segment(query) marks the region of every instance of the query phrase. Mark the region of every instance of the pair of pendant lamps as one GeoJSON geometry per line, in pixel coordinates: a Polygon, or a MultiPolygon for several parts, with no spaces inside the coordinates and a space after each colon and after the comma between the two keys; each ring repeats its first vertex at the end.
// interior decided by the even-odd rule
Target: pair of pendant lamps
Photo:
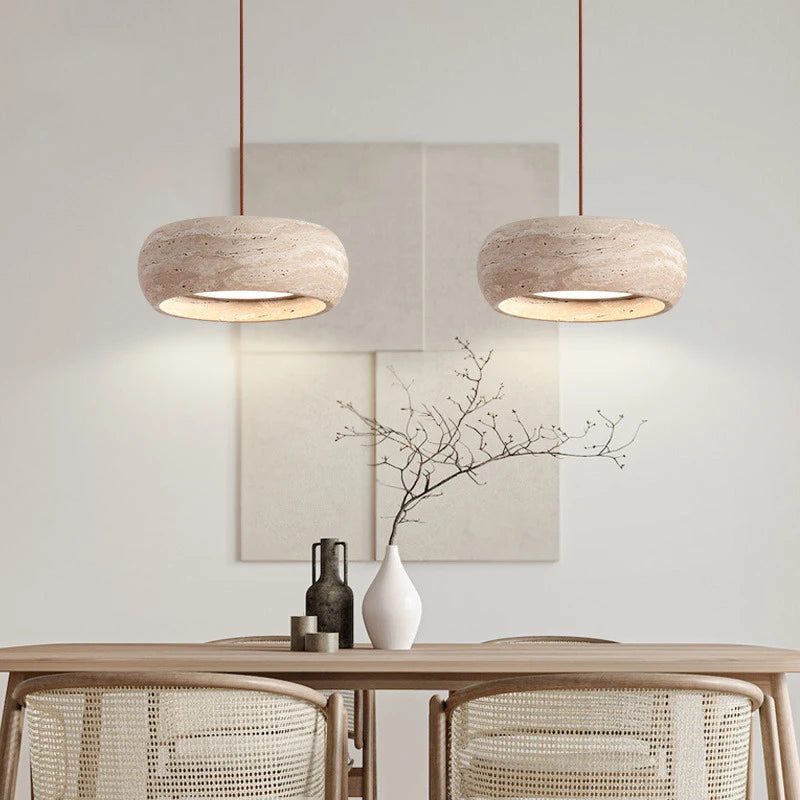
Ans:
{"type": "MultiPolygon", "coordinates": [[[[348,264],[345,250],[335,233],[318,224],[292,219],[245,216],[243,198],[244,152],[243,0],[239,0],[240,110],[239,170],[240,215],[191,219],[159,227],[146,239],[139,256],[139,281],[146,298],[156,310],[176,317],[229,322],[250,322],[298,319],[326,312],[339,302],[347,286],[348,264]]],[[[638,220],[583,216],[583,103],[582,0],[578,0],[579,215],[528,219],[502,225],[487,236],[478,255],[478,283],[487,302],[500,313],[535,320],[588,322],[633,319],[655,315],[670,309],[679,299],[687,278],[686,256],[678,239],[667,229],[638,220]]]]}

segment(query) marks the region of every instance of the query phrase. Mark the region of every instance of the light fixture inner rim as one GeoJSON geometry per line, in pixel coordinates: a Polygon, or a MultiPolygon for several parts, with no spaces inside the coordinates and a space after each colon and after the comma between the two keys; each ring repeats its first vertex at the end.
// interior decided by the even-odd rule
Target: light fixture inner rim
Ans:
{"type": "Polygon", "coordinates": [[[599,300],[590,300],[558,299],[519,294],[508,297],[499,302],[495,309],[508,315],[522,318],[561,322],[589,322],[636,319],[656,315],[668,310],[669,304],[659,298],[645,295],[633,295],[623,298],[599,300]]]}
{"type": "Polygon", "coordinates": [[[606,301],[621,300],[636,298],[642,296],[626,291],[603,290],[581,289],[579,290],[561,290],[541,291],[533,293],[532,297],[537,299],[574,302],[581,302],[594,303],[606,301]]]}
{"type": "Polygon", "coordinates": [[[223,299],[212,297],[203,297],[187,293],[167,298],[157,305],[159,311],[173,316],[200,320],[234,322],[252,322],[286,320],[314,316],[327,310],[330,306],[322,299],[308,295],[292,294],[285,297],[278,297],[270,299],[223,299]]]}
{"type": "Polygon", "coordinates": [[[291,299],[301,296],[296,293],[266,290],[254,290],[244,289],[242,290],[213,290],[200,292],[196,292],[191,296],[207,300],[246,302],[262,302],[274,300],[284,300],[291,299]]]}

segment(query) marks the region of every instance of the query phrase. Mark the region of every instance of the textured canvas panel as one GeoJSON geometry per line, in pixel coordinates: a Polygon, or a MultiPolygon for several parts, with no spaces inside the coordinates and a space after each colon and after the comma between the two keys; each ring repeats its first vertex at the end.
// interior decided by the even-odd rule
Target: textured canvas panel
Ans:
{"type": "Polygon", "coordinates": [[[245,207],[248,214],[299,218],[325,225],[337,234],[346,248],[350,266],[349,285],[339,305],[329,313],[288,323],[270,323],[242,326],[241,346],[244,351],[359,351],[423,349],[422,251],[423,247],[422,173],[423,163],[420,144],[317,143],[313,144],[252,144],[245,147],[245,207]]]}
{"type": "MultiPolygon", "coordinates": [[[[307,560],[311,542],[330,532],[330,521],[351,546],[351,558],[362,561],[383,553],[393,507],[392,489],[375,484],[374,454],[353,441],[334,444],[333,437],[347,419],[335,401],[342,398],[370,415],[377,398],[381,415],[398,414],[399,401],[384,367],[391,363],[414,374],[415,390],[445,396],[452,390],[452,369],[460,358],[454,336],[469,339],[477,351],[497,349],[490,375],[506,382],[506,400],[537,423],[558,423],[557,326],[510,318],[493,311],[483,299],[476,281],[476,259],[482,241],[492,228],[521,217],[557,214],[557,149],[555,145],[343,144],[255,144],[246,148],[246,207],[247,213],[305,218],[328,226],[341,237],[350,258],[350,283],[341,304],[327,315],[285,323],[242,326],[242,474],[241,553],[244,560],[307,560]],[[375,371],[375,352],[381,366],[375,371]]],[[[554,460],[529,458],[489,466],[484,475],[487,485],[479,488],[467,480],[452,481],[446,494],[422,505],[424,525],[405,525],[402,535],[404,557],[419,560],[550,560],[558,557],[558,469],[554,460]]]]}
{"type": "MultiPolygon", "coordinates": [[[[550,456],[525,456],[489,465],[478,475],[485,485],[477,486],[466,475],[452,480],[440,496],[422,502],[415,513],[424,522],[401,525],[399,539],[404,559],[441,561],[460,560],[485,561],[556,560],[558,556],[559,511],[558,462],[550,456]]],[[[516,431],[510,412],[515,409],[526,426],[558,424],[559,400],[557,350],[546,349],[529,352],[496,352],[486,370],[484,388],[487,395],[494,393],[501,381],[504,385],[503,398],[487,409],[498,413],[498,425],[510,431],[516,431]]],[[[389,368],[393,368],[404,382],[410,382],[414,408],[432,404],[452,415],[456,410],[446,397],[460,398],[465,391],[465,382],[454,375],[454,370],[465,367],[462,352],[424,353],[378,353],[376,363],[376,404],[378,419],[396,426],[404,424],[407,400],[389,368]]],[[[401,493],[385,484],[397,482],[394,470],[378,467],[376,474],[376,553],[383,553],[401,493]]],[[[378,445],[377,460],[394,452],[389,445],[378,445]]]]}
{"type": "Polygon", "coordinates": [[[357,353],[285,354],[242,354],[241,361],[241,556],[242,560],[309,560],[312,542],[331,535],[347,539],[352,560],[370,560],[374,557],[372,531],[374,512],[374,470],[370,466],[371,450],[346,442],[336,443],[333,438],[345,419],[336,399],[350,400],[372,414],[374,398],[374,355],[357,353]]]}
{"type": "Polygon", "coordinates": [[[476,263],[481,244],[491,229],[522,218],[558,215],[558,152],[556,144],[461,144],[457,145],[425,145],[425,350],[455,349],[454,336],[468,337],[475,345],[503,350],[521,350],[556,347],[558,327],[552,323],[523,320],[498,313],[487,304],[477,284],[476,263]]]}

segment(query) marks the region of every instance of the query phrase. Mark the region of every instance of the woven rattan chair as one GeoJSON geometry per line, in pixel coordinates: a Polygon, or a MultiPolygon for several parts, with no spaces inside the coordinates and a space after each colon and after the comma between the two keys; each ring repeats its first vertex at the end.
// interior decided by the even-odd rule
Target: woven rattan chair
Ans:
{"type": "Polygon", "coordinates": [[[285,798],[344,800],[347,796],[345,714],[340,694],[327,698],[304,686],[259,677],[197,673],[73,673],[30,679],[19,684],[13,694],[16,719],[13,758],[18,760],[23,712],[29,729],[33,796],[37,800],[259,800],[285,798]]]}
{"type": "MultiPolygon", "coordinates": [[[[348,736],[353,742],[354,748],[362,753],[362,763],[360,767],[350,767],[350,796],[362,797],[366,800],[374,800],[377,791],[376,756],[375,692],[371,690],[336,690],[342,696],[348,719],[348,736]]],[[[247,646],[255,647],[269,645],[289,647],[290,637],[283,635],[262,635],[219,639],[208,642],[208,644],[247,646]]],[[[322,695],[329,696],[333,691],[322,689],[322,695]]]]}
{"type": "Polygon", "coordinates": [[[748,788],[753,710],[760,707],[764,696],[758,687],[741,681],[703,676],[645,674],[570,674],[501,680],[473,686],[453,693],[448,699],[432,697],[430,711],[431,762],[430,767],[430,800],[461,800],[465,798],[540,798],[668,800],[745,800],[748,788]]]}

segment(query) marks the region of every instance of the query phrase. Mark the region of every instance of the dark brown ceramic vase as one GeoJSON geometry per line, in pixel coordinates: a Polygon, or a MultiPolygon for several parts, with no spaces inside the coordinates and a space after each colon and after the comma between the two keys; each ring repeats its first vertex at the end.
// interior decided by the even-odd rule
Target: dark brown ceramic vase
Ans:
{"type": "Polygon", "coordinates": [[[346,542],[331,538],[324,538],[312,545],[312,584],[306,592],[306,614],[316,616],[318,620],[318,632],[339,632],[339,648],[353,648],[353,594],[348,584],[348,563],[346,542]],[[343,549],[343,573],[340,577],[338,546],[343,549]],[[317,553],[318,549],[320,564],[319,575],[317,568],[317,553]]]}

